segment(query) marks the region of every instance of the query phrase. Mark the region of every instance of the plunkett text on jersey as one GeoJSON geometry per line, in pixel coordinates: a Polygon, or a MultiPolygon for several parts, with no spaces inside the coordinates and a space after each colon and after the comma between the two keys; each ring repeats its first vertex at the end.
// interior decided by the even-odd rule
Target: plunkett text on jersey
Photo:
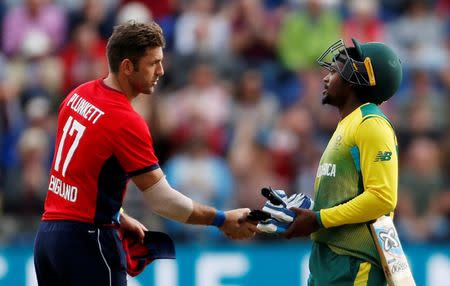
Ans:
{"type": "Polygon", "coordinates": [[[76,93],[74,93],[68,101],[67,104],[68,107],[70,104],[70,108],[83,117],[94,124],[96,123],[99,118],[103,115],[104,115],[104,112],[95,106],[85,99],[80,96],[76,93]]]}

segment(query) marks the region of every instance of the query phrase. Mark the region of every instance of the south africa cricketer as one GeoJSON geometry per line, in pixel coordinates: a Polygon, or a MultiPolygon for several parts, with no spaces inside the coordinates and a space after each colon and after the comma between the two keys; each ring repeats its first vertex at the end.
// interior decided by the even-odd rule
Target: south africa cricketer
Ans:
{"type": "Polygon", "coordinates": [[[370,222],[384,215],[392,213],[396,205],[397,199],[398,165],[397,141],[393,126],[378,106],[393,96],[400,84],[402,77],[401,62],[395,53],[383,43],[360,43],[353,38],[354,47],[346,47],[341,39],[325,51],[317,62],[329,71],[323,80],[324,86],[322,103],[334,106],[339,110],[341,119],[321,158],[316,176],[314,198],[315,204],[313,210],[293,208],[298,215],[287,231],[282,235],[287,238],[310,235],[313,242],[309,265],[310,269],[309,286],[322,285],[386,285],[386,280],[381,265],[379,256],[369,226],[370,222]]]}

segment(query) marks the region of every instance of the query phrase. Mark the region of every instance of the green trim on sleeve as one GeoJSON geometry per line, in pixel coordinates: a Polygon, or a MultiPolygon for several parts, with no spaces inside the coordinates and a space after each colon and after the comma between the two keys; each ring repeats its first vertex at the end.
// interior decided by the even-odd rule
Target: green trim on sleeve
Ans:
{"type": "Polygon", "coordinates": [[[320,211],[317,211],[315,212],[317,221],[320,227],[320,228],[324,228],[324,226],[321,219],[320,211]]]}

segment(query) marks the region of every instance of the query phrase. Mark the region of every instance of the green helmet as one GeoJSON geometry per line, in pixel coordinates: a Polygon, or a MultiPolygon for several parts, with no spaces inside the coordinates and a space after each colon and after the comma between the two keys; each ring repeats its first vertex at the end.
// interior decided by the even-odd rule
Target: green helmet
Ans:
{"type": "Polygon", "coordinates": [[[342,62],[344,66],[338,66],[337,70],[346,81],[359,86],[368,86],[368,96],[371,96],[374,103],[379,104],[387,100],[392,97],[399,87],[402,79],[402,71],[401,62],[397,55],[388,47],[385,44],[377,42],[370,42],[362,44],[353,38],[354,48],[347,48],[341,39],[328,48],[317,61],[320,65],[331,70],[331,64],[336,61],[342,62]]]}

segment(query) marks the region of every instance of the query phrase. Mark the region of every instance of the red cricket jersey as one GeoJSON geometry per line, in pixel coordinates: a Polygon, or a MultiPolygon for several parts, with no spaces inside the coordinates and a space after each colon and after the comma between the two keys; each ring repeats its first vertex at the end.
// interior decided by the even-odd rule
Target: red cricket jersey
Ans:
{"type": "Polygon", "coordinates": [[[57,134],[53,161],[50,173],[49,184],[45,205],[43,220],[70,220],[101,224],[117,223],[118,214],[125,194],[127,182],[130,177],[137,175],[159,168],[158,161],[153,148],[152,139],[147,125],[143,118],[135,112],[124,94],[108,87],[100,79],[82,84],[71,92],[62,103],[59,110],[57,134]]]}

